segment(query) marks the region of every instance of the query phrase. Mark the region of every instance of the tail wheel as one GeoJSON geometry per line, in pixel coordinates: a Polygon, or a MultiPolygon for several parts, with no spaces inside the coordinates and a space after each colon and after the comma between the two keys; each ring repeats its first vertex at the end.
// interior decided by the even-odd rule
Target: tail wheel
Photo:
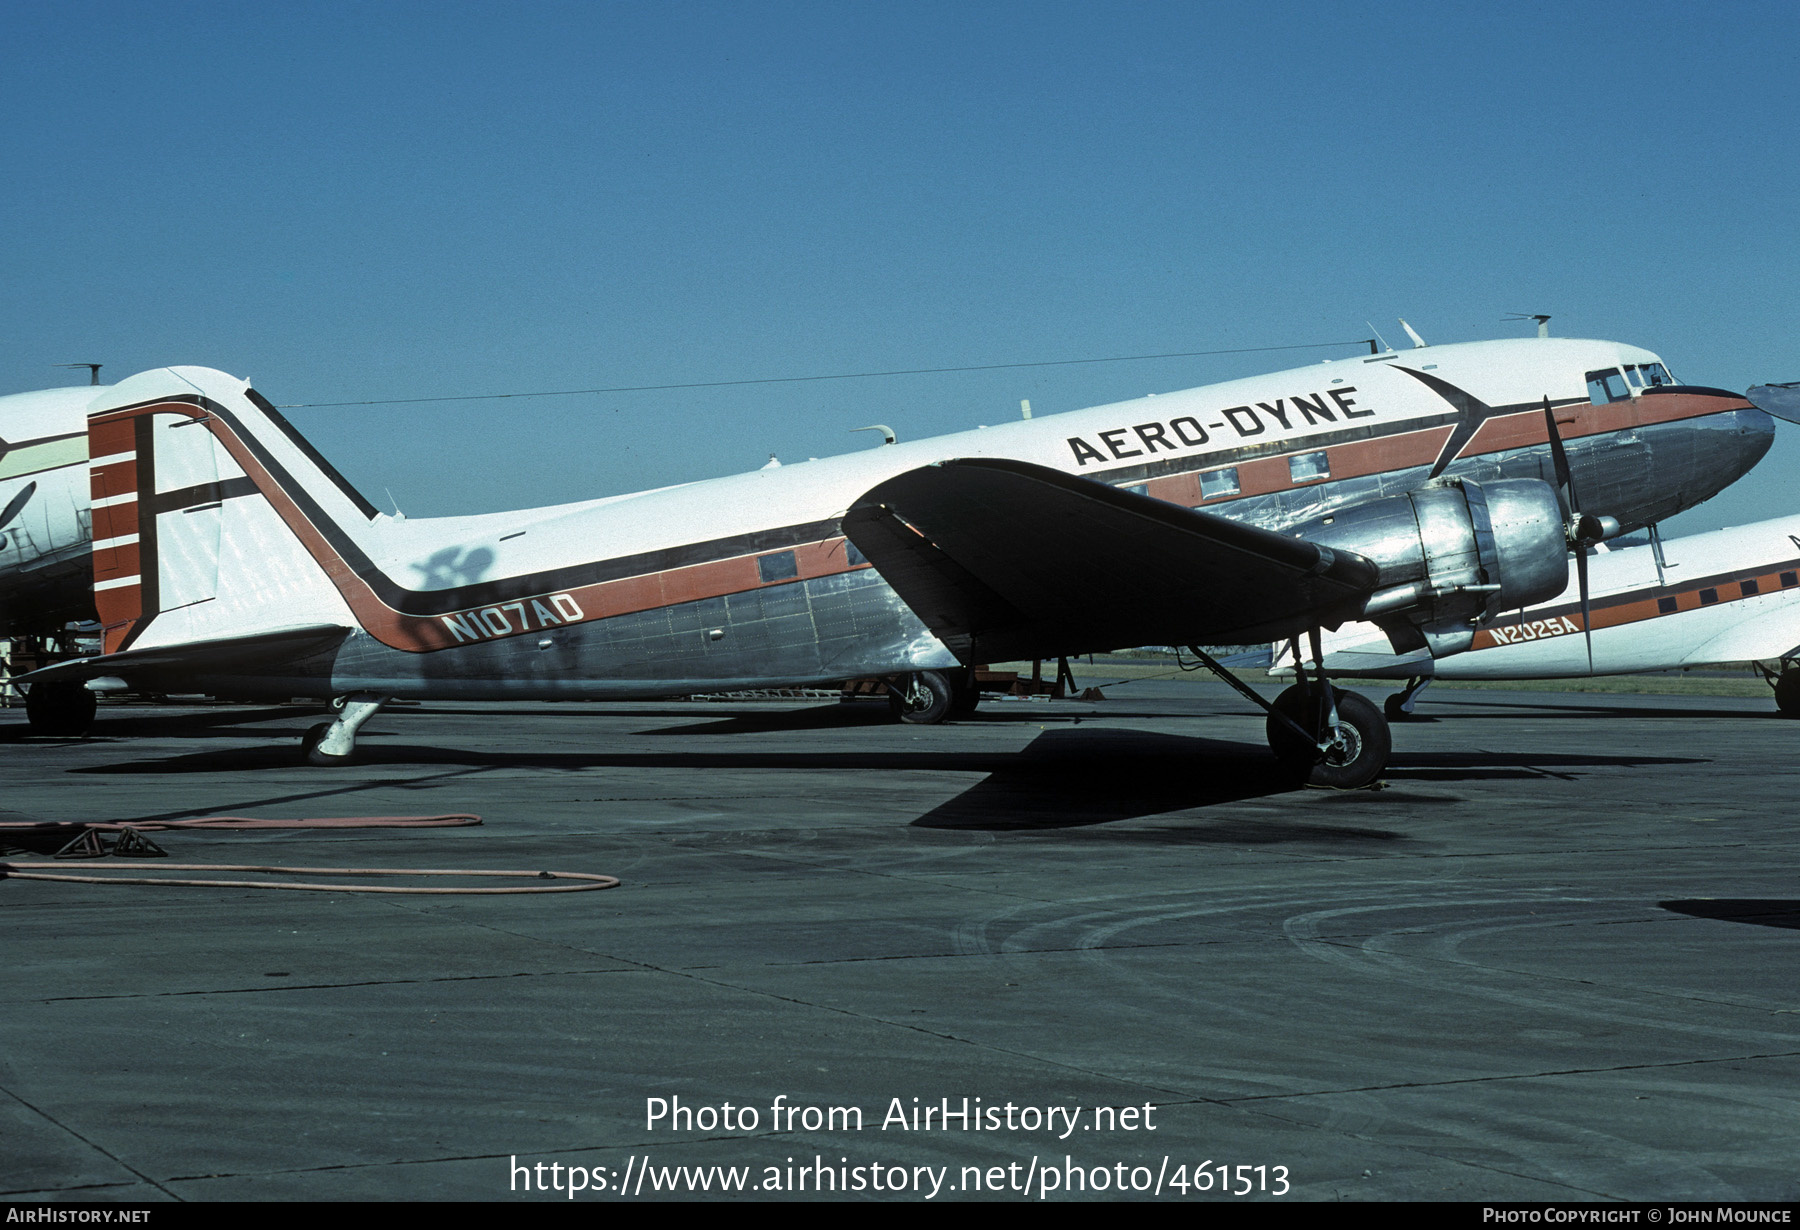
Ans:
{"type": "Polygon", "coordinates": [[[333,723],[318,723],[308,730],[301,740],[302,759],[308,764],[320,767],[330,767],[346,764],[351,760],[350,756],[330,753],[320,750],[320,744],[331,729],[333,723]]]}
{"type": "Polygon", "coordinates": [[[888,682],[890,709],[899,720],[911,724],[939,724],[953,712],[955,692],[946,673],[938,671],[923,671],[888,682]]]}
{"type": "Polygon", "coordinates": [[[1308,685],[1294,685],[1282,693],[1273,704],[1276,711],[1291,719],[1312,737],[1308,741],[1271,714],[1266,727],[1268,742],[1281,763],[1308,784],[1341,789],[1357,789],[1372,783],[1386,767],[1391,750],[1391,736],[1386,719],[1373,704],[1357,694],[1332,688],[1338,721],[1323,752],[1319,747],[1327,717],[1323,697],[1308,685]]]}
{"type": "Polygon", "coordinates": [[[56,737],[75,737],[87,734],[97,713],[97,695],[80,683],[38,683],[30,687],[26,697],[27,718],[34,733],[56,737]]]}

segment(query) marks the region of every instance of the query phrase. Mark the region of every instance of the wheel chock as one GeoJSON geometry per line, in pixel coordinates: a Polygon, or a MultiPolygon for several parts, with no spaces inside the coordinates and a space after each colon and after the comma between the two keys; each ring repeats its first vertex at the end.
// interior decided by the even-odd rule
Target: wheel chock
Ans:
{"type": "Polygon", "coordinates": [[[167,857],[167,852],[142,834],[139,830],[129,827],[124,827],[110,852],[115,856],[156,857],[167,857]]]}
{"type": "Polygon", "coordinates": [[[55,852],[53,857],[57,859],[88,859],[104,857],[109,853],[97,830],[91,827],[83,827],[79,834],[71,839],[55,852]]]}

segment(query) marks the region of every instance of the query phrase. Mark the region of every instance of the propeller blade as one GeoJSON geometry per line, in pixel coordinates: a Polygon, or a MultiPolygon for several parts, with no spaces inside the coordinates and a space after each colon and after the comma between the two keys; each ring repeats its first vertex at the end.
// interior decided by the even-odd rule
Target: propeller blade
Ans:
{"type": "Polygon", "coordinates": [[[1591,627],[1591,611],[1587,548],[1586,542],[1578,542],[1575,547],[1578,584],[1581,611],[1583,618],[1583,634],[1586,645],[1588,673],[1592,677],[1594,666],[1591,627]]]}
{"type": "Polygon", "coordinates": [[[1791,422],[1800,423],[1800,383],[1770,384],[1752,386],[1745,396],[1758,408],[1775,417],[1791,422]]]}
{"type": "Polygon", "coordinates": [[[1550,400],[1546,394],[1543,401],[1543,408],[1548,438],[1551,450],[1555,475],[1559,492],[1566,493],[1565,512],[1573,519],[1576,515],[1577,499],[1566,453],[1554,415],[1550,400]]]}
{"type": "Polygon", "coordinates": [[[37,484],[33,480],[0,511],[0,529],[8,524],[19,514],[35,492],[37,484]]]}

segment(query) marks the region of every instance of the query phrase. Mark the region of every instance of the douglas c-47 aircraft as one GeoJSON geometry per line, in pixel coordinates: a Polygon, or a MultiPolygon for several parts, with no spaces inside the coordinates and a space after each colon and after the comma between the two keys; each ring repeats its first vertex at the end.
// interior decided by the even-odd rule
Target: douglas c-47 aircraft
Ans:
{"type": "MultiPolygon", "coordinates": [[[[1241,643],[1307,637],[1358,618],[1376,623],[1399,652],[1460,653],[1496,614],[1552,599],[1565,589],[1569,548],[1664,519],[1715,494],[1758,461],[1772,442],[1772,421],[1735,392],[1677,385],[1654,353],[1617,343],[1540,338],[1448,345],[1374,355],[649,492],[516,512],[418,520],[381,515],[246,382],[204,367],[154,369],[95,393],[84,413],[59,401],[39,440],[85,437],[94,603],[105,652],[24,675],[34,724],[44,731],[85,729],[98,689],[332,698],[340,716],[308,733],[303,750],[317,764],[349,756],[358,726],[390,698],[625,698],[888,677],[911,720],[933,721],[972,703],[967,666],[1155,644],[1241,643]]],[[[1385,766],[1390,738],[1381,712],[1315,673],[1267,704],[1274,750],[1316,784],[1362,786],[1385,766]]],[[[23,497],[23,473],[0,480],[0,505],[25,518],[54,483],[23,497]]],[[[35,600],[50,610],[69,604],[46,575],[35,600]]],[[[0,561],[8,586],[35,563],[16,554],[0,561]]]]}

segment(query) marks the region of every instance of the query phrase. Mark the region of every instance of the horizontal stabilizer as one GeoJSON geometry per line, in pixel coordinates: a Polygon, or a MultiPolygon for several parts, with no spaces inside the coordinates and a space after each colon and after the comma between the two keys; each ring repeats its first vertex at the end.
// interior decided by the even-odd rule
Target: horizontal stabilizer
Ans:
{"type": "Polygon", "coordinates": [[[279,676],[293,673],[296,666],[336,648],[352,630],[337,625],[313,625],[231,637],[136,649],[69,660],[16,677],[15,683],[73,683],[103,677],[121,677],[137,688],[151,690],[160,676],[179,681],[214,680],[236,676],[279,676]]]}
{"type": "Polygon", "coordinates": [[[995,459],[958,459],[923,467],[884,481],[859,499],[842,522],[849,538],[941,641],[966,662],[1016,660],[1153,644],[1248,643],[1293,635],[1307,628],[1355,617],[1377,582],[1377,566],[1357,556],[1028,463],[995,459]]]}

